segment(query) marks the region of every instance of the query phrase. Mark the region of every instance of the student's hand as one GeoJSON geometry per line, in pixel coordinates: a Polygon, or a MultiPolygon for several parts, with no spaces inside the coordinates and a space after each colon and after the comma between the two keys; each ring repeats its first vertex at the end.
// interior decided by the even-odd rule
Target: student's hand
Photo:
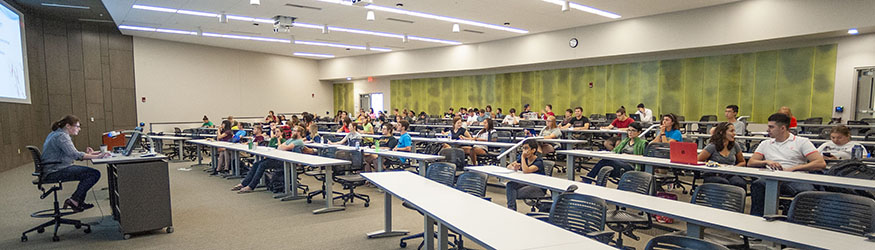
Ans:
{"type": "Polygon", "coordinates": [[[86,149],[86,153],[91,154],[93,154],[95,152],[91,147],[87,147],[86,149]]]}
{"type": "Polygon", "coordinates": [[[823,155],[824,159],[829,160],[837,160],[838,158],[834,156],[828,156],[824,155],[824,157],[823,155]]]}
{"type": "Polygon", "coordinates": [[[779,170],[783,170],[783,168],[781,164],[777,162],[768,160],[765,160],[766,166],[767,166],[774,169],[779,170]]]}

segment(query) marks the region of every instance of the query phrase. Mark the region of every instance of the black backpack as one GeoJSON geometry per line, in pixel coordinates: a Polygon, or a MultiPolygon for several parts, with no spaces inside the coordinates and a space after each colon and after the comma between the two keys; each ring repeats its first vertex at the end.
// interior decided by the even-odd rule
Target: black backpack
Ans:
{"type": "Polygon", "coordinates": [[[284,172],[281,170],[274,170],[272,169],[264,173],[266,185],[267,190],[273,193],[279,193],[284,191],[283,184],[284,186],[284,172]]]}
{"type": "MultiPolygon", "coordinates": [[[[849,160],[841,161],[827,170],[826,174],[834,176],[853,178],[871,180],[875,180],[875,167],[870,166],[859,160],[853,159],[849,160]]],[[[827,186],[823,187],[824,191],[854,194],[875,199],[875,192],[871,191],[857,190],[852,189],[827,186]]]]}

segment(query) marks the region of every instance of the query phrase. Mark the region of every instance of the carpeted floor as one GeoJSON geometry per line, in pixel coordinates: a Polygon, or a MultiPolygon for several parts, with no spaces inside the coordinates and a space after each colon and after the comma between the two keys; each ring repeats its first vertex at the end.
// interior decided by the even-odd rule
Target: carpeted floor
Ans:
{"type": "MultiPolygon", "coordinates": [[[[360,200],[348,205],[345,211],[315,215],[310,211],[323,207],[325,202],[319,197],[309,204],[304,200],[282,202],[272,198],[272,194],[262,190],[248,194],[239,194],[228,190],[241,180],[230,180],[209,176],[198,166],[186,172],[178,169],[191,166],[192,162],[170,163],[170,176],[174,231],[171,235],[160,231],[135,236],[128,240],[123,240],[116,223],[109,215],[105,175],[88,196],[88,203],[96,203],[100,206],[69,217],[93,224],[93,233],[87,234],[70,226],[63,226],[59,232],[61,242],[51,242],[51,230],[42,234],[30,233],[28,242],[20,242],[21,232],[41,223],[43,219],[29,218],[33,211],[51,208],[51,196],[44,200],[39,199],[40,192],[31,184],[33,167],[30,163],[0,174],[0,193],[4,199],[0,203],[0,249],[49,249],[53,248],[100,249],[118,248],[131,249],[264,249],[268,248],[299,249],[399,249],[399,237],[367,239],[366,233],[381,229],[383,221],[383,195],[374,188],[360,188],[355,191],[370,195],[372,205],[366,208],[360,200]]],[[[393,204],[393,224],[396,229],[405,229],[415,233],[423,232],[423,217],[415,211],[403,208],[397,200],[393,204]]],[[[626,239],[626,244],[641,249],[652,236],[666,233],[662,230],[653,229],[640,231],[641,241],[626,239]]],[[[504,189],[489,186],[487,194],[496,204],[506,204],[504,189]]],[[[75,189],[75,183],[66,183],[58,198],[63,202],[75,189]]],[[[311,178],[302,175],[302,182],[317,190],[320,184],[311,178]]],[[[422,240],[409,241],[408,249],[414,249],[422,240]]],[[[519,212],[527,212],[529,207],[519,202],[519,212]]],[[[466,241],[466,247],[483,249],[470,241],[466,241]]],[[[668,226],[679,228],[684,224],[676,222],[668,226]]],[[[105,166],[97,165],[97,169],[105,172],[105,166]]],[[[513,226],[497,222],[495,226],[513,226]]],[[[681,200],[689,200],[688,196],[681,195],[681,200]]],[[[489,182],[498,182],[492,177],[489,182]]],[[[564,177],[564,172],[556,176],[564,177]]],[[[447,205],[452,205],[452,201],[447,201],[447,205]]]]}

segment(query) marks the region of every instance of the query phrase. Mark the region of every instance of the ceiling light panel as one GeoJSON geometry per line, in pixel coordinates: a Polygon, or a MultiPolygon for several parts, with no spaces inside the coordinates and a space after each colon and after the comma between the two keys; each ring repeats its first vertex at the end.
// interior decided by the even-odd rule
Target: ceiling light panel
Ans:
{"type": "Polygon", "coordinates": [[[294,52],[293,55],[298,56],[312,57],[327,58],[333,58],[336,56],[329,54],[310,53],[304,52],[294,52]]]}
{"type": "Polygon", "coordinates": [[[563,6],[567,3],[571,8],[582,11],[614,19],[618,19],[622,17],[618,14],[603,10],[580,4],[566,0],[542,0],[542,1],[559,5],[563,6]]]}
{"type": "Polygon", "coordinates": [[[481,27],[523,34],[529,33],[529,31],[521,29],[500,25],[490,24],[476,21],[444,16],[422,12],[413,11],[397,8],[383,6],[372,4],[368,4],[365,8],[373,10],[383,11],[392,13],[418,17],[431,19],[453,23],[456,23],[481,27]]]}

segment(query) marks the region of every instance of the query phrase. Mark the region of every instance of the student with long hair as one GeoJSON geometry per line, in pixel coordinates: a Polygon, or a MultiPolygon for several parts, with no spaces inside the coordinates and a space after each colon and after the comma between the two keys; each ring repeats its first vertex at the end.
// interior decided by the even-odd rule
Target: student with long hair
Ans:
{"type": "MultiPolygon", "coordinates": [[[[217,150],[218,154],[216,168],[214,172],[210,175],[217,175],[223,172],[230,171],[230,164],[231,156],[229,151],[224,148],[218,148],[217,150]]],[[[233,132],[231,128],[232,123],[229,119],[222,122],[221,128],[218,131],[216,139],[220,141],[224,141],[229,142],[233,137],[233,132]]]]}
{"type": "Polygon", "coordinates": [[[660,128],[656,133],[656,138],[651,142],[663,143],[667,143],[675,141],[683,141],[682,135],[679,129],[680,125],[675,114],[670,113],[663,116],[662,122],[660,128]]]}
{"type": "MultiPolygon", "coordinates": [[[[741,147],[735,142],[736,130],[734,124],[727,122],[722,122],[715,126],[709,143],[698,155],[698,160],[703,162],[712,161],[722,164],[729,165],[746,166],[746,162],[743,156],[741,147]]],[[[747,184],[745,180],[738,176],[722,174],[706,173],[703,175],[705,183],[714,183],[729,184],[746,189],[747,184]]]]}
{"type": "Polygon", "coordinates": [[[51,131],[47,136],[44,143],[40,160],[46,163],[50,163],[43,166],[43,170],[45,174],[43,181],[48,182],[79,181],[77,188],[70,197],[64,201],[64,208],[71,207],[74,211],[79,212],[93,207],[92,204],[85,203],[87,192],[90,189],[99,181],[101,175],[99,171],[93,168],[72,164],[77,160],[87,160],[101,158],[109,156],[109,153],[103,153],[95,151],[91,147],[86,148],[86,152],[81,152],[76,149],[71,137],[77,135],[81,131],[80,119],[73,115],[67,115],[51,125],[51,131]]]}
{"type": "MultiPolygon", "coordinates": [[[[495,132],[494,126],[493,122],[491,118],[486,118],[484,121],[484,127],[472,137],[463,137],[462,139],[468,140],[481,141],[489,141],[491,137],[491,134],[495,132]]],[[[471,160],[472,165],[477,165],[477,157],[480,155],[485,155],[488,147],[483,145],[475,145],[471,146],[466,146],[461,148],[468,154],[471,160]]]]}

